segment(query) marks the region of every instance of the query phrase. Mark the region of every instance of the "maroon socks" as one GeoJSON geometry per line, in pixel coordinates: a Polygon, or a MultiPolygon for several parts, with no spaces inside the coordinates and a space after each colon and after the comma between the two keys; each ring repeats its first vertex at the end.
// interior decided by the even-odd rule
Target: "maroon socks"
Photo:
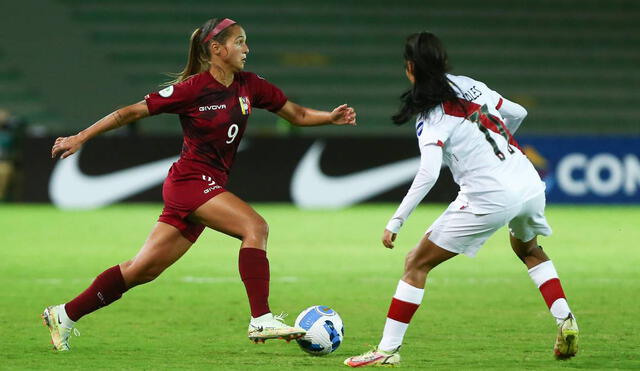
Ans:
{"type": "Polygon", "coordinates": [[[106,306],[119,299],[127,289],[119,265],[117,265],[108,269],[96,277],[92,284],[83,292],[65,305],[65,310],[69,318],[74,321],[78,321],[82,317],[102,307],[106,306]]]}
{"type": "Polygon", "coordinates": [[[251,310],[252,317],[255,318],[270,312],[268,302],[270,273],[268,260],[266,256],[266,251],[254,248],[241,248],[239,254],[239,270],[241,278],[245,286],[247,293],[251,310]]]}
{"type": "MultiPolygon", "coordinates": [[[[241,248],[239,254],[239,272],[246,289],[251,310],[251,315],[255,318],[270,312],[268,304],[270,272],[266,251],[254,248],[241,248]]],[[[127,290],[119,265],[116,265],[101,273],[86,290],[65,305],[65,309],[69,318],[74,321],[78,321],[82,317],[121,298],[123,293],[127,290]]]]}

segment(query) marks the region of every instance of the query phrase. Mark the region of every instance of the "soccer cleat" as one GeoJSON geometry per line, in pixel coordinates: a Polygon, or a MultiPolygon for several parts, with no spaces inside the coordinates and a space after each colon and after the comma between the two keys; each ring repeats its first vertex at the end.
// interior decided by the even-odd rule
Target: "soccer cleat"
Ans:
{"type": "Polygon", "coordinates": [[[283,320],[286,315],[282,314],[277,316],[270,313],[264,315],[257,318],[252,318],[248,328],[248,338],[255,343],[263,343],[269,339],[283,339],[288,342],[294,339],[297,339],[304,336],[306,332],[304,329],[296,327],[292,327],[285,324],[283,320]]]}
{"type": "Polygon", "coordinates": [[[57,306],[50,306],[46,308],[41,316],[43,320],[44,325],[48,327],[51,335],[51,342],[53,345],[53,349],[59,351],[65,351],[70,350],[69,342],[69,338],[72,332],[79,337],[79,333],[77,329],[64,327],[58,313],[60,309],[61,305],[57,306]]]}
{"type": "Polygon", "coordinates": [[[380,350],[376,347],[374,349],[361,355],[355,356],[345,359],[344,364],[350,367],[380,366],[385,367],[393,367],[399,365],[401,358],[399,352],[400,347],[388,352],[380,350]]]}
{"type": "Polygon", "coordinates": [[[578,344],[579,330],[575,319],[570,312],[566,319],[559,325],[558,335],[554,347],[555,358],[563,360],[575,356],[578,350],[578,344]]]}

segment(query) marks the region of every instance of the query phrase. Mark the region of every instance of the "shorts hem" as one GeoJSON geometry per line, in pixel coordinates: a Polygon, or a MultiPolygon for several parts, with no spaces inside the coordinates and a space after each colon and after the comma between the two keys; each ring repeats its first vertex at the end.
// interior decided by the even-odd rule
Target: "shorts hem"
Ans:
{"type": "MultiPolygon", "coordinates": [[[[471,246],[463,248],[453,248],[449,246],[456,245],[450,240],[445,238],[445,239],[438,238],[437,233],[434,237],[433,233],[427,238],[441,248],[455,254],[462,254],[472,258],[476,256],[479,250],[479,246],[478,248],[471,247],[471,246]]],[[[431,230],[426,233],[434,232],[431,230]]]]}
{"type": "Polygon", "coordinates": [[[524,236],[526,237],[521,238],[509,228],[509,231],[510,235],[519,240],[526,243],[532,240],[538,236],[542,236],[547,237],[551,235],[551,231],[547,232],[532,232],[526,235],[524,236]]]}
{"type": "Polygon", "coordinates": [[[172,226],[179,230],[179,231],[183,237],[184,237],[192,243],[196,242],[199,236],[199,234],[195,236],[193,234],[187,233],[184,227],[184,225],[182,225],[176,221],[170,218],[163,217],[159,217],[158,221],[172,226]]]}

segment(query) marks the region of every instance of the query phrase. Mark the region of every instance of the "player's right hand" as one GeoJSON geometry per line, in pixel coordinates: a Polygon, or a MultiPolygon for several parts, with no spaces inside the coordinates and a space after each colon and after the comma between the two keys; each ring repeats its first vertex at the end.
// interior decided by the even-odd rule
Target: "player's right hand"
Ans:
{"type": "Polygon", "coordinates": [[[383,245],[387,248],[391,249],[395,248],[393,242],[395,241],[397,234],[385,229],[382,237],[382,241],[383,245]]]}
{"type": "Polygon", "coordinates": [[[83,143],[83,140],[77,135],[67,137],[58,137],[53,145],[51,154],[53,159],[60,155],[61,160],[71,155],[79,150],[83,143]]]}

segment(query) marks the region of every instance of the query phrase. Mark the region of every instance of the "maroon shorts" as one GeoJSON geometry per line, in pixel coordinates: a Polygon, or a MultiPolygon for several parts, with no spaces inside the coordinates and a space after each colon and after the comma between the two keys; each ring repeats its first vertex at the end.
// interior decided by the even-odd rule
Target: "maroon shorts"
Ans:
{"type": "Polygon", "coordinates": [[[190,214],[210,199],[221,193],[226,191],[224,187],[227,180],[227,173],[195,162],[181,160],[173,164],[163,185],[163,197],[165,206],[158,220],[178,228],[183,236],[191,242],[195,242],[203,230],[205,226],[187,219],[190,214]]]}

